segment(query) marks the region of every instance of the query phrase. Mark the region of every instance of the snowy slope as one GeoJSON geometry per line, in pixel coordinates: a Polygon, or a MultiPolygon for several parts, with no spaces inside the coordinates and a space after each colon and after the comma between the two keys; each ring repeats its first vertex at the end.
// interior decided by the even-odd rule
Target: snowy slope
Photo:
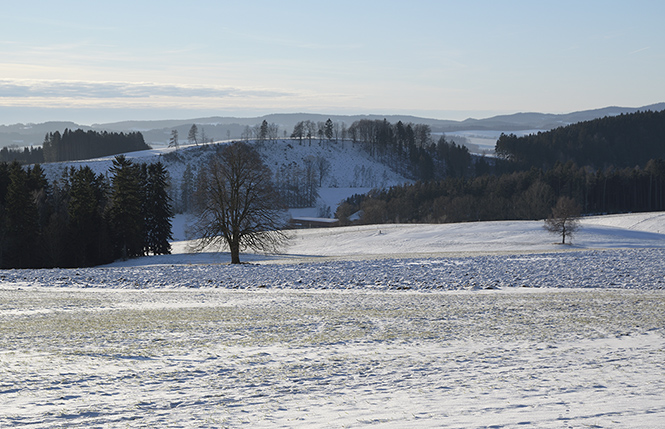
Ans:
{"type": "MultiPolygon", "coordinates": [[[[586,217],[581,221],[581,228],[573,238],[573,244],[564,246],[558,244],[559,238],[544,230],[542,221],[503,221],[448,224],[394,224],[355,226],[338,228],[298,230],[292,232],[292,238],[283,251],[283,255],[272,256],[254,255],[245,255],[245,260],[272,260],[317,257],[326,257],[351,259],[359,257],[406,257],[414,255],[446,255],[567,251],[572,250],[621,248],[665,248],[665,212],[618,215],[586,217]]],[[[181,254],[183,263],[195,263],[209,260],[210,254],[199,255],[187,254],[189,244],[185,239],[185,226],[189,220],[186,216],[177,216],[174,225],[174,253],[181,254]]],[[[179,257],[172,255],[170,264],[179,257]]]]}
{"type": "Polygon", "coordinates": [[[311,146],[307,140],[299,141],[281,140],[273,143],[266,143],[260,147],[260,151],[267,165],[274,171],[282,165],[288,165],[294,162],[302,166],[306,157],[324,157],[330,164],[330,173],[323,178],[322,185],[319,190],[319,200],[314,208],[294,209],[290,210],[292,217],[318,217],[318,207],[330,207],[333,215],[338,205],[345,199],[355,194],[364,194],[375,188],[384,188],[408,182],[409,180],[395,172],[377,160],[372,158],[358,146],[349,141],[341,142],[321,142],[317,140],[312,140],[311,146]]]}
{"type": "MultiPolygon", "coordinates": [[[[339,202],[354,194],[363,194],[374,188],[388,187],[408,182],[405,178],[366,154],[359,146],[347,141],[335,143],[321,142],[317,140],[299,142],[295,140],[279,140],[275,142],[266,142],[257,146],[266,164],[274,173],[283,165],[297,164],[302,168],[306,157],[324,157],[330,164],[330,173],[324,177],[319,192],[320,198],[315,207],[302,209],[292,209],[292,216],[318,216],[319,207],[329,206],[333,214],[339,202]]],[[[186,166],[190,165],[195,175],[199,168],[214,151],[216,146],[227,142],[219,142],[209,146],[191,145],[183,145],[177,150],[162,146],[150,150],[133,152],[124,155],[134,162],[150,163],[160,161],[165,165],[170,175],[174,199],[180,189],[180,185],[186,166]]],[[[92,168],[95,174],[107,174],[112,165],[114,155],[97,159],[44,164],[43,167],[50,181],[57,180],[66,168],[86,165],[92,168]]]]}

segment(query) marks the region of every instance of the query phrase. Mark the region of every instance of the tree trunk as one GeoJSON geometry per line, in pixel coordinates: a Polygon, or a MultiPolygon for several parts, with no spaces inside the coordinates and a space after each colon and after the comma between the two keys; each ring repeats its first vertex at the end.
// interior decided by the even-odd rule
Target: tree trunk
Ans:
{"type": "Polygon", "coordinates": [[[231,256],[231,263],[234,264],[240,264],[240,256],[239,258],[240,250],[240,245],[239,241],[233,240],[229,245],[231,256]]]}

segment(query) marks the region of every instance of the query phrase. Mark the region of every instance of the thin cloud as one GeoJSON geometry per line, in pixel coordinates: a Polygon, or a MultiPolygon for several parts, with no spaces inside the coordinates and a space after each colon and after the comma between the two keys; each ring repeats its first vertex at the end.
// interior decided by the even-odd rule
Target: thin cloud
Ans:
{"type": "Polygon", "coordinates": [[[61,81],[25,81],[0,79],[0,98],[60,98],[91,99],[128,98],[132,99],[141,98],[171,97],[178,98],[235,98],[239,97],[268,98],[284,97],[295,95],[289,92],[274,90],[246,89],[227,87],[203,86],[168,84],[109,82],[61,81]]]}
{"type": "Polygon", "coordinates": [[[637,53],[642,52],[646,50],[650,49],[650,47],[643,47],[645,48],[638,49],[634,51],[629,53],[629,55],[632,55],[637,53]]]}

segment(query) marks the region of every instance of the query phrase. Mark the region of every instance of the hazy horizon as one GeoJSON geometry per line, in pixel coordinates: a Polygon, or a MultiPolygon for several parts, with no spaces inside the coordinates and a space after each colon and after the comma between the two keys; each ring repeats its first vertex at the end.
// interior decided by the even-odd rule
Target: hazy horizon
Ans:
{"type": "MultiPolygon", "coordinates": [[[[129,121],[185,120],[198,118],[217,117],[253,118],[274,114],[316,114],[336,116],[374,115],[383,116],[413,116],[431,119],[461,121],[468,119],[484,119],[499,115],[517,113],[505,111],[458,111],[444,112],[438,115],[434,112],[364,112],[352,110],[345,112],[331,112],[323,111],[319,112],[244,110],[235,112],[209,110],[182,110],[172,109],[162,110],[158,109],[142,110],[118,109],[101,109],[97,110],[87,109],[65,109],[15,108],[0,106],[0,125],[29,124],[35,124],[49,122],[73,122],[81,126],[129,121]]],[[[552,112],[538,112],[542,113],[554,113],[552,112]]],[[[556,112],[560,113],[571,113],[569,112],[556,112]]]]}
{"type": "Polygon", "coordinates": [[[408,115],[437,119],[462,120],[522,112],[567,113],[611,106],[634,107],[650,105],[665,100],[665,82],[659,74],[665,67],[665,33],[661,29],[661,17],[665,15],[665,3],[641,0],[628,3],[602,1],[541,3],[514,0],[500,3],[484,0],[465,2],[415,0],[409,3],[388,0],[340,1],[333,4],[289,0],[277,3],[266,1],[235,2],[196,0],[189,2],[157,1],[94,3],[71,0],[44,2],[29,0],[4,4],[0,40],[0,124],[72,121],[83,125],[121,121],[218,116],[256,117],[271,113],[296,113],[408,115]]]}
{"type": "MultiPolygon", "coordinates": [[[[72,111],[68,110],[42,109],[37,108],[21,109],[9,108],[0,106],[0,126],[10,126],[20,124],[40,124],[52,122],[71,122],[81,126],[91,126],[127,122],[174,121],[183,121],[215,117],[245,119],[250,119],[273,115],[319,115],[335,117],[373,116],[396,117],[402,116],[436,120],[461,122],[468,119],[480,120],[489,119],[497,116],[524,113],[547,114],[569,114],[585,111],[580,110],[560,112],[503,111],[445,112],[437,116],[435,112],[411,112],[407,113],[375,112],[317,112],[275,111],[265,112],[260,110],[236,112],[177,110],[129,110],[111,109],[107,111],[103,109],[98,110],[84,109],[72,111]]],[[[614,107],[630,109],[640,108],[645,106],[598,106],[595,110],[614,107]]]]}

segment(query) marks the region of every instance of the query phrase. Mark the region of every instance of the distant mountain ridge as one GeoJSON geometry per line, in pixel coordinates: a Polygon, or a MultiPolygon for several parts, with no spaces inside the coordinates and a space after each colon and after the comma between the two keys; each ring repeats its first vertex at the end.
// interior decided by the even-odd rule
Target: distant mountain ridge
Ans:
{"type": "Polygon", "coordinates": [[[621,114],[627,114],[634,113],[638,111],[658,111],[665,110],[665,103],[659,103],[637,108],[630,108],[613,106],[597,109],[561,114],[527,113],[518,113],[510,115],[502,115],[480,120],[470,119],[459,122],[466,127],[479,125],[472,130],[486,130],[509,131],[527,130],[531,129],[548,130],[563,126],[609,116],[617,116],[621,114]]]}
{"type": "Polygon", "coordinates": [[[143,132],[146,143],[168,142],[171,129],[178,129],[182,140],[186,140],[187,131],[192,124],[203,127],[207,136],[214,139],[239,138],[245,127],[259,124],[264,120],[278,124],[282,134],[285,130],[289,136],[296,122],[308,120],[321,123],[329,118],[334,122],[343,122],[350,126],[354,121],[363,119],[378,120],[385,119],[394,124],[399,121],[426,124],[431,126],[433,132],[450,132],[478,130],[504,131],[508,132],[526,130],[548,130],[562,126],[604,117],[649,110],[654,111],[665,110],[665,102],[636,108],[612,106],[603,108],[562,114],[553,114],[530,112],[501,115],[483,119],[470,118],[462,121],[433,119],[406,115],[334,115],[303,113],[273,114],[257,117],[244,118],[234,117],[209,117],[175,120],[128,121],[82,126],[72,122],[49,122],[37,124],[24,124],[0,125],[0,147],[14,145],[22,146],[41,145],[47,132],[62,131],[66,128],[75,129],[122,132],[137,131],[143,132]]]}

